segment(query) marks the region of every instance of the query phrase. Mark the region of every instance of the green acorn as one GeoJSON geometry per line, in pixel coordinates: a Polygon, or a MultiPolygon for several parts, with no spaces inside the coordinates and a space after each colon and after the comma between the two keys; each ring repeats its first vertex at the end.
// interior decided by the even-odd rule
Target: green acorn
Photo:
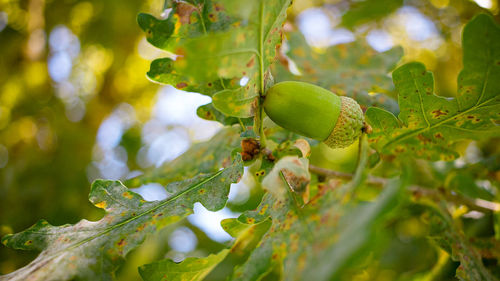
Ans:
{"type": "Polygon", "coordinates": [[[275,84],[267,92],[263,105],[266,113],[275,123],[284,128],[304,136],[322,141],[331,148],[342,148],[351,145],[355,140],[359,138],[363,131],[365,126],[363,113],[358,103],[354,100],[348,97],[340,97],[329,91],[321,87],[308,83],[292,81],[288,81],[275,84]]]}

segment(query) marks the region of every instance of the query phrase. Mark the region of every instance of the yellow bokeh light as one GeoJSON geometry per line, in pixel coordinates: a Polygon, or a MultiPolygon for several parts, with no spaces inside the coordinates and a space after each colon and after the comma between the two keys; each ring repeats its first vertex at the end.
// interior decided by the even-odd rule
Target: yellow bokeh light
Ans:
{"type": "Polygon", "coordinates": [[[45,63],[43,62],[33,62],[27,66],[25,71],[24,74],[24,80],[26,81],[26,85],[29,87],[34,88],[38,87],[45,83],[47,80],[47,68],[45,63]]]}

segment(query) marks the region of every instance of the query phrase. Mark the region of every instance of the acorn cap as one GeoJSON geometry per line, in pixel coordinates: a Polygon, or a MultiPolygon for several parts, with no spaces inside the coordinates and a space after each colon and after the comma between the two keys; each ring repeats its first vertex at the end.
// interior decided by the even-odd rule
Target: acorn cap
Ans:
{"type": "Polygon", "coordinates": [[[364,117],[363,112],[357,102],[351,98],[343,96],[341,96],[341,107],[340,114],[338,118],[335,126],[333,130],[327,138],[323,142],[327,145],[332,148],[343,148],[348,146],[355,142],[355,140],[359,138],[362,133],[362,130],[364,126],[364,117]]]}

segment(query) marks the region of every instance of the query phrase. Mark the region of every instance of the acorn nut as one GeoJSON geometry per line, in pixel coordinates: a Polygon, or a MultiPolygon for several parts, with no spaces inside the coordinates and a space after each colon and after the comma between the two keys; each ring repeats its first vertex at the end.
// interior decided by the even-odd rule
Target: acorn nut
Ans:
{"type": "Polygon", "coordinates": [[[365,125],[363,112],[356,101],[348,97],[340,97],[333,93],[321,87],[309,83],[293,81],[288,81],[275,84],[267,91],[263,105],[266,113],[270,119],[280,126],[286,129],[307,137],[322,141],[331,148],[342,148],[351,145],[362,134],[365,125]]]}

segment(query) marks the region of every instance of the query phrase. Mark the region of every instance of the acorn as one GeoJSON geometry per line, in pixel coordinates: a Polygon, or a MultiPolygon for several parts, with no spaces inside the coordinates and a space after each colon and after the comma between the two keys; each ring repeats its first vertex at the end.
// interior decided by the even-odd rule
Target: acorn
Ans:
{"type": "Polygon", "coordinates": [[[349,146],[359,138],[365,129],[365,125],[363,112],[357,102],[351,98],[337,95],[321,87],[309,83],[294,81],[288,81],[275,84],[267,91],[263,105],[266,113],[272,121],[284,128],[291,131],[310,138],[322,141],[331,148],[341,148],[349,146]]]}

